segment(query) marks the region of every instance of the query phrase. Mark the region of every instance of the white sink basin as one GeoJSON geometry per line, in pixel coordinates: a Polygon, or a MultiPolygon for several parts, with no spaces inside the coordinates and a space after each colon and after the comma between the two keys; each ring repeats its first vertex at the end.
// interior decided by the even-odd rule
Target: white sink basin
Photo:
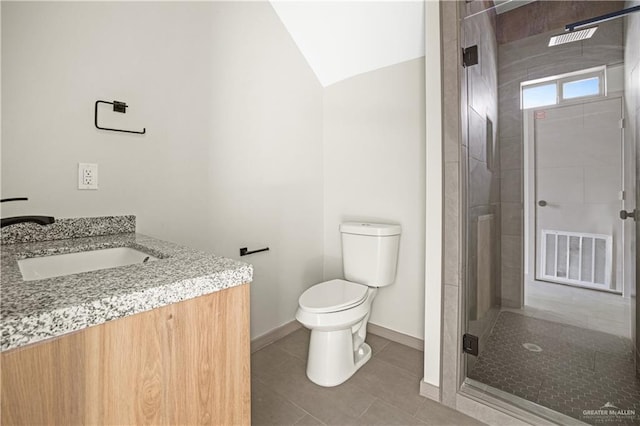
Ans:
{"type": "Polygon", "coordinates": [[[142,263],[147,257],[149,261],[157,260],[157,258],[138,250],[127,247],[113,248],[57,255],[29,258],[18,260],[18,264],[23,277],[24,281],[38,280],[48,278],[122,266],[133,264],[142,263]]]}

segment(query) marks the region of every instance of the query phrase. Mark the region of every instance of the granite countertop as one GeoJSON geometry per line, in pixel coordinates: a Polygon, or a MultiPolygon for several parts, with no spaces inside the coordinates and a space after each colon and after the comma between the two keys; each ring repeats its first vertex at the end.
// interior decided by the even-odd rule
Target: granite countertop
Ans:
{"type": "Polygon", "coordinates": [[[10,244],[1,245],[1,298],[0,306],[1,328],[1,350],[5,351],[109,321],[196,297],[252,281],[253,270],[251,265],[188,248],[132,232],[118,234],[10,244]],[[114,247],[130,247],[155,256],[158,260],[137,264],[33,281],[24,282],[16,260],[24,258],[77,252],[114,247]]]}

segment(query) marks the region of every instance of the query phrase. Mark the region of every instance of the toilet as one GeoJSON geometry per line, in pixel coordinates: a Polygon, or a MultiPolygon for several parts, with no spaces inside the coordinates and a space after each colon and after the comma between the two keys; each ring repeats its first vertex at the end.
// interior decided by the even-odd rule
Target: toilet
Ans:
{"type": "Polygon", "coordinates": [[[330,387],[339,385],[348,379],[371,358],[371,347],[365,342],[367,325],[373,301],[379,287],[391,285],[395,279],[401,229],[400,225],[388,224],[348,222],[340,225],[342,244],[344,279],[334,279],[314,285],[308,289],[300,296],[296,319],[311,331],[306,372],[309,379],[320,386],[330,387]]]}

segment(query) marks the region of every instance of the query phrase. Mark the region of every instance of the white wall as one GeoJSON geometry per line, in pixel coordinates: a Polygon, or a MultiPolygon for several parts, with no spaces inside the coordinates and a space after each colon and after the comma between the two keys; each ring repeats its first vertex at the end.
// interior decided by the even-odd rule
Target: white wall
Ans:
{"type": "Polygon", "coordinates": [[[323,235],[322,88],[269,3],[222,2],[200,3],[144,2],[140,3],[2,2],[2,197],[29,196],[30,202],[3,206],[3,216],[22,214],[48,214],[60,217],[137,214],[139,232],[237,259],[239,247],[257,248],[268,245],[272,251],[244,258],[255,266],[255,280],[252,286],[252,336],[256,337],[293,319],[299,295],[309,284],[322,280],[323,235]],[[130,107],[124,117],[104,109],[102,124],[135,129],[146,127],[148,134],[141,136],[101,131],[93,127],[93,107],[96,99],[126,101],[130,107]],[[99,163],[99,191],[77,191],[77,162],[99,163]]]}
{"type": "Polygon", "coordinates": [[[324,93],[324,279],[342,277],[341,248],[338,227],[341,222],[350,220],[397,223],[402,224],[402,232],[397,277],[394,284],[381,290],[375,299],[370,322],[418,338],[424,338],[425,168],[425,100],[424,57],[353,77],[325,88],[324,93]]]}
{"type": "Polygon", "coordinates": [[[29,196],[30,202],[4,205],[2,215],[47,214],[62,217],[137,214],[139,232],[238,259],[238,247],[270,247],[272,251],[244,258],[256,267],[252,292],[252,338],[293,320],[299,295],[313,284],[342,274],[338,223],[350,219],[397,222],[403,225],[397,283],[381,291],[374,305],[372,323],[423,339],[424,313],[424,171],[424,57],[370,72],[323,89],[268,2],[143,3],[2,2],[2,196],[29,196]],[[126,101],[130,108],[125,116],[101,109],[101,125],[131,129],[147,128],[145,136],[100,131],[93,126],[93,105],[97,99],[126,101]],[[77,162],[99,163],[99,191],[77,190],[77,162]]]}

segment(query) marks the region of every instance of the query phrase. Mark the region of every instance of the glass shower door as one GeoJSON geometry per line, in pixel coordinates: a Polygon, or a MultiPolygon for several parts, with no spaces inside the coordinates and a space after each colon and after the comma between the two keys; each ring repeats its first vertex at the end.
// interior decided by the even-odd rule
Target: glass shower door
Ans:
{"type": "MultiPolygon", "coordinates": [[[[525,263],[525,228],[528,224],[525,210],[531,203],[527,200],[534,195],[523,180],[533,154],[524,149],[528,135],[520,99],[520,83],[595,67],[614,67],[625,61],[625,27],[622,20],[601,23],[591,39],[549,48],[549,37],[563,32],[563,28],[526,27],[533,21],[522,18],[535,15],[548,25],[557,13],[596,15],[594,2],[576,1],[574,9],[559,11],[564,2],[534,2],[500,14],[492,8],[483,11],[486,2],[473,1],[461,6],[467,12],[461,23],[461,48],[477,47],[478,64],[460,67],[462,140],[460,155],[462,191],[463,281],[465,332],[477,339],[477,355],[465,354],[465,387],[501,400],[558,424],[570,424],[578,420],[588,423],[638,424],[640,420],[640,381],[634,361],[637,355],[632,338],[636,299],[634,291],[626,298],[618,294],[543,282],[525,282],[525,270],[533,275],[534,267],[525,263]],[[565,310],[575,309],[583,318],[568,321],[565,310]],[[602,331],[602,321],[619,322],[620,326],[602,331]],[[602,314],[604,305],[617,307],[606,314],[602,314]]],[[[616,87],[613,79],[609,79],[607,101],[618,102],[627,95],[621,81],[616,87]]],[[[550,144],[546,156],[558,159],[558,148],[550,144]]],[[[557,190],[561,183],[551,184],[550,189],[557,190]]]]}
{"type": "MultiPolygon", "coordinates": [[[[463,128],[463,143],[460,162],[463,170],[464,205],[462,230],[465,240],[463,256],[465,260],[466,328],[470,346],[477,337],[480,351],[499,312],[500,294],[500,182],[499,178],[500,160],[496,145],[498,114],[497,68],[496,15],[490,11],[479,13],[476,9],[483,6],[482,2],[473,2],[465,6],[474,15],[462,20],[462,45],[468,52],[461,73],[462,103],[463,107],[462,122],[467,124],[463,128]]],[[[477,357],[473,355],[465,355],[467,372],[472,371],[477,357]]]]}

